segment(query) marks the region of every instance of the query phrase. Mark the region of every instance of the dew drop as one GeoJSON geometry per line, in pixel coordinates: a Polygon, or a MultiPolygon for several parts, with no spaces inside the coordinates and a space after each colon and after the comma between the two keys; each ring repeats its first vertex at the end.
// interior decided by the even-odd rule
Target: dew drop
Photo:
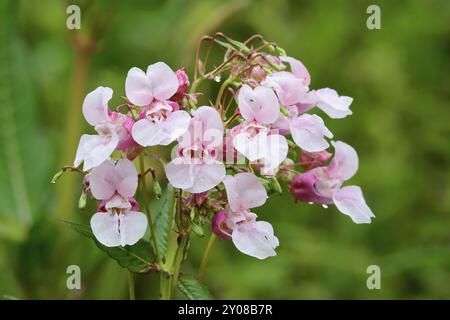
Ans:
{"type": "Polygon", "coordinates": [[[328,208],[328,205],[324,204],[321,206],[326,209],[328,208]]]}
{"type": "Polygon", "coordinates": [[[214,77],[214,81],[216,82],[220,82],[221,80],[221,76],[218,75],[214,77]]]}
{"type": "Polygon", "coordinates": [[[309,205],[312,205],[314,203],[312,202],[308,202],[309,205]]]}

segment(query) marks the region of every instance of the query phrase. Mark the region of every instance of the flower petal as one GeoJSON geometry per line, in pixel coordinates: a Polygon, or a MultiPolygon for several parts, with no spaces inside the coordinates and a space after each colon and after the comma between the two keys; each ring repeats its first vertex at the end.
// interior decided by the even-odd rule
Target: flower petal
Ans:
{"type": "Polygon", "coordinates": [[[119,216],[120,222],[120,227],[119,225],[121,246],[129,245],[133,245],[139,241],[144,235],[146,231],[148,222],[147,223],[147,218],[144,213],[139,212],[129,211],[119,216]]]}
{"type": "Polygon", "coordinates": [[[153,96],[154,97],[160,100],[167,100],[171,97],[177,92],[179,83],[176,74],[166,63],[162,62],[158,62],[148,66],[147,71],[147,77],[151,84],[153,96]]]}
{"type": "Polygon", "coordinates": [[[237,212],[242,209],[248,209],[258,207],[264,204],[267,198],[267,192],[261,182],[253,173],[248,172],[246,173],[240,173],[233,176],[227,175],[223,182],[225,186],[228,202],[232,211],[237,212]]]}
{"type": "Polygon", "coordinates": [[[262,173],[266,172],[270,172],[274,170],[286,159],[288,152],[289,147],[285,137],[281,135],[276,134],[272,134],[268,136],[267,147],[267,155],[263,159],[263,166],[262,173]]]}
{"type": "Polygon", "coordinates": [[[323,111],[330,117],[336,119],[345,117],[352,114],[352,112],[349,108],[353,100],[353,98],[345,96],[339,96],[335,90],[328,88],[324,88],[315,91],[315,95],[317,99],[317,106],[323,111]]]}
{"type": "Polygon", "coordinates": [[[199,193],[207,191],[218,185],[221,181],[222,182],[226,174],[226,170],[224,164],[220,162],[215,162],[211,163],[207,163],[199,164],[194,165],[193,170],[193,175],[194,181],[192,186],[184,189],[186,191],[193,193],[199,193]]]}
{"type": "Polygon", "coordinates": [[[162,129],[166,134],[166,138],[160,142],[161,145],[167,145],[171,143],[185,133],[188,129],[190,124],[191,118],[187,112],[180,110],[181,111],[176,111],[169,114],[167,118],[162,124],[162,129]]]}
{"type": "Polygon", "coordinates": [[[233,139],[233,144],[236,150],[244,156],[251,161],[255,161],[263,158],[267,156],[268,140],[269,140],[268,136],[266,132],[261,131],[253,137],[249,137],[246,133],[243,132],[236,135],[233,139]]]}
{"type": "Polygon", "coordinates": [[[106,213],[102,212],[98,212],[92,216],[90,222],[91,228],[96,239],[102,244],[108,247],[113,247],[121,245],[121,239],[119,231],[119,216],[116,214],[106,213]]]}
{"type": "Polygon", "coordinates": [[[344,181],[350,179],[357,172],[358,166],[358,156],[354,148],[347,144],[341,141],[333,141],[332,144],[335,149],[335,153],[326,170],[331,178],[338,179],[344,181]]]}
{"type": "Polygon", "coordinates": [[[233,230],[232,237],[232,241],[238,250],[247,255],[261,259],[276,255],[275,249],[279,244],[278,238],[274,236],[273,228],[268,222],[262,221],[258,221],[256,222],[251,222],[243,223],[233,230]]]}
{"type": "Polygon", "coordinates": [[[186,160],[182,158],[175,158],[166,165],[165,169],[166,175],[170,183],[176,188],[186,189],[192,187],[194,183],[193,165],[186,160]]]}
{"type": "Polygon", "coordinates": [[[281,71],[272,74],[266,77],[266,78],[262,83],[264,86],[269,87],[274,89],[282,105],[287,106],[293,105],[301,102],[308,90],[308,87],[304,85],[300,79],[296,78],[293,74],[289,72],[281,71]]]}
{"type": "Polygon", "coordinates": [[[346,186],[341,189],[333,194],[333,199],[336,206],[340,211],[346,215],[350,216],[353,221],[358,224],[365,223],[371,223],[371,218],[375,217],[371,210],[367,205],[364,199],[361,188],[357,186],[346,186]]]}
{"type": "Polygon", "coordinates": [[[129,101],[136,105],[145,106],[149,104],[153,101],[153,89],[152,84],[145,73],[140,69],[136,67],[132,67],[129,71],[126,78],[125,85],[125,89],[126,95],[129,101]]]}
{"type": "Polygon", "coordinates": [[[89,175],[89,184],[91,192],[94,198],[98,200],[106,200],[112,197],[116,191],[115,178],[115,166],[111,160],[106,160],[100,165],[92,169],[89,175]]]}
{"type": "Polygon", "coordinates": [[[290,65],[291,71],[294,75],[296,77],[302,80],[302,83],[307,86],[309,86],[311,80],[310,75],[307,69],[302,62],[292,57],[284,56],[280,56],[280,60],[284,62],[286,62],[290,65]]]}
{"type": "Polygon", "coordinates": [[[134,165],[130,160],[126,159],[120,159],[117,163],[115,167],[115,185],[118,193],[123,197],[127,199],[133,196],[137,190],[138,182],[138,174],[136,169],[134,165]]]}
{"type": "Polygon", "coordinates": [[[96,137],[91,139],[84,145],[84,149],[85,155],[84,160],[83,171],[87,171],[99,165],[110,157],[110,156],[116,148],[118,144],[119,140],[117,134],[113,133],[109,137],[99,136],[93,136],[96,137]]]}
{"type": "Polygon", "coordinates": [[[332,138],[334,136],[332,134],[324,124],[323,120],[319,116],[307,114],[303,114],[298,117],[294,119],[290,122],[290,130],[293,138],[296,144],[301,148],[309,152],[317,152],[322,151],[329,147],[329,144],[324,137],[332,138]]]}
{"type": "Polygon", "coordinates": [[[238,103],[240,112],[243,118],[247,121],[256,121],[261,124],[269,124],[275,122],[279,115],[279,109],[280,109],[278,100],[272,89],[262,86],[257,87],[254,89],[247,85],[243,85],[238,94],[238,103]]]}
{"type": "Polygon", "coordinates": [[[94,126],[99,123],[103,121],[107,121],[108,117],[108,101],[112,98],[113,92],[112,88],[106,87],[98,87],[87,95],[84,100],[82,108],[83,114],[86,120],[90,125],[94,126]]]}
{"type": "Polygon", "coordinates": [[[145,147],[159,145],[163,142],[168,140],[168,134],[165,127],[162,124],[162,122],[153,122],[147,119],[141,119],[134,124],[132,128],[132,136],[135,141],[140,145],[145,147]]]}

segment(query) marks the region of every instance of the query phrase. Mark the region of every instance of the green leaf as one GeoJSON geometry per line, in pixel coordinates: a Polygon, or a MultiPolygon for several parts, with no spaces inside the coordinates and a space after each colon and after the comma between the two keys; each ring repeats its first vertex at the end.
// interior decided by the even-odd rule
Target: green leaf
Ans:
{"type": "Polygon", "coordinates": [[[151,251],[151,247],[149,243],[141,239],[134,246],[116,247],[107,247],[98,242],[92,232],[89,226],[66,221],[63,221],[66,223],[73,229],[84,236],[92,239],[98,247],[116,261],[122,267],[136,273],[143,273],[147,272],[152,268],[154,259],[151,251]]]}
{"type": "Polygon", "coordinates": [[[155,220],[155,231],[156,241],[158,246],[159,252],[162,256],[165,256],[167,252],[168,240],[169,224],[168,226],[169,214],[170,210],[174,211],[173,202],[174,194],[174,190],[173,186],[169,183],[166,188],[163,198],[162,203],[161,210],[159,214],[155,220]]]}
{"type": "Polygon", "coordinates": [[[177,284],[179,290],[190,300],[209,300],[213,299],[213,298],[207,287],[198,280],[193,277],[189,275],[182,275],[179,280],[177,284]]]}

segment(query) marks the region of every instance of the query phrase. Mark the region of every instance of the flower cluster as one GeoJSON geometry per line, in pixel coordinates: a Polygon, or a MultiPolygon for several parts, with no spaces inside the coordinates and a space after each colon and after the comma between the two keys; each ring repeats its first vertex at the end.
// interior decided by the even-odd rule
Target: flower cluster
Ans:
{"type": "Polygon", "coordinates": [[[73,167],[83,166],[86,191],[100,201],[97,212],[91,217],[91,227],[97,240],[106,246],[133,245],[144,236],[151,217],[138,212],[138,204],[134,197],[138,184],[152,168],[142,168],[140,177],[132,161],[139,156],[143,159],[157,156],[153,147],[173,145],[172,158],[164,167],[167,180],[176,190],[176,213],[180,222],[174,225],[178,234],[186,235],[211,222],[212,232],[221,239],[230,239],[240,252],[261,259],[275,255],[279,242],[270,223],[257,220],[257,215],[249,210],[262,206],[273,191],[282,192],[280,182],[290,183],[290,190],[296,200],[325,205],[335,204],[337,209],[357,223],[370,223],[373,214],[365,202],[361,189],[356,186],[341,186],[358,170],[358,159],[355,149],[341,141],[331,141],[333,135],[326,126],[320,114],[325,113],[329,118],[338,119],[352,114],[350,107],[353,98],[339,95],[335,90],[327,88],[312,90],[310,74],[302,62],[286,55],[283,49],[258,37],[242,43],[224,37],[226,42],[213,37],[205,37],[205,41],[225,48],[224,62],[209,72],[205,71],[206,62],[197,57],[197,67],[192,85],[183,69],[173,71],[166,63],[158,62],[150,65],[145,72],[138,68],[130,68],[125,81],[126,102],[113,111],[109,110],[108,103],[114,93],[108,87],[99,87],[86,96],[82,108],[85,119],[97,131],[96,135],[82,135],[73,167]],[[198,106],[198,84],[211,79],[221,83],[217,97],[208,105],[198,106]],[[256,48],[251,42],[256,39],[263,42],[256,48]],[[331,144],[335,154],[328,152],[331,144]],[[126,114],[119,111],[126,108],[126,114]]]}

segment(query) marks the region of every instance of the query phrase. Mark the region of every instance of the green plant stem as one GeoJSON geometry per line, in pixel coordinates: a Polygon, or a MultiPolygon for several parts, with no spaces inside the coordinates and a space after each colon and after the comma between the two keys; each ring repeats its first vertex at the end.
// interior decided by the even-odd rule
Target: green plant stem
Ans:
{"type": "Polygon", "coordinates": [[[161,263],[161,259],[158,248],[156,240],[156,235],[154,229],[152,218],[149,205],[148,197],[147,193],[148,191],[146,187],[145,172],[144,156],[142,152],[139,157],[140,168],[142,180],[141,178],[141,190],[143,199],[144,207],[146,212],[151,233],[151,239],[153,244],[154,250],[156,256],[156,260],[160,263],[161,263]]]}
{"type": "Polygon", "coordinates": [[[223,94],[225,90],[228,85],[232,84],[232,82],[231,78],[227,78],[222,84],[219,90],[215,103],[216,108],[219,108],[219,104],[222,98],[223,94]]]}
{"type": "Polygon", "coordinates": [[[174,264],[174,269],[171,284],[170,298],[173,299],[175,296],[176,289],[179,276],[182,262],[186,245],[187,244],[188,236],[185,235],[181,240],[176,254],[174,264]]]}
{"type": "Polygon", "coordinates": [[[135,288],[134,279],[134,275],[129,269],[128,271],[128,279],[129,295],[129,299],[131,300],[135,300],[135,288]]]}
{"type": "Polygon", "coordinates": [[[217,237],[212,233],[209,239],[207,246],[203,255],[199,269],[197,276],[198,279],[201,280],[204,274],[209,257],[210,252],[215,241],[217,237]]]}

